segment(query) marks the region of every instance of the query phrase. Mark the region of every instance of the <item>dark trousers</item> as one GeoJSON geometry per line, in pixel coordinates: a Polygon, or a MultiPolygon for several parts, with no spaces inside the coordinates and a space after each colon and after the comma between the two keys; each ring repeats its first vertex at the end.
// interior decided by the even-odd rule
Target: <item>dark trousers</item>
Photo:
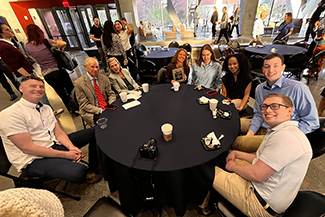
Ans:
{"type": "Polygon", "coordinates": [[[136,80],[137,75],[136,68],[136,64],[135,66],[136,62],[135,55],[132,48],[130,48],[130,49],[126,51],[126,54],[128,58],[128,65],[127,65],[129,69],[130,73],[134,80],[136,80]],[[130,60],[131,58],[132,62],[130,60]]]}
{"type": "Polygon", "coordinates": [[[216,33],[216,25],[214,22],[212,25],[212,37],[215,37],[216,33]]]}
{"type": "Polygon", "coordinates": [[[305,34],[305,39],[303,40],[307,42],[309,39],[309,35],[313,36],[312,37],[312,39],[314,39],[316,35],[316,32],[312,29],[314,29],[314,25],[316,24],[312,23],[309,23],[307,30],[305,34]]]}
{"type": "Polygon", "coordinates": [[[232,25],[232,27],[230,35],[231,35],[235,27],[236,27],[237,34],[239,37],[239,29],[238,25],[232,25]]]}
{"type": "Polygon", "coordinates": [[[72,91],[74,87],[69,75],[66,70],[62,69],[59,70],[55,71],[54,71],[44,76],[45,79],[48,84],[53,87],[53,88],[62,100],[68,110],[70,111],[71,100],[70,96],[72,91]]]}
{"type": "Polygon", "coordinates": [[[107,68],[107,63],[105,59],[105,55],[103,51],[102,47],[99,47],[97,48],[101,59],[101,64],[103,68],[107,68]]]}
{"type": "Polygon", "coordinates": [[[227,28],[223,28],[225,29],[221,29],[219,35],[217,42],[218,44],[222,36],[224,36],[226,39],[227,43],[229,43],[228,33],[227,32],[227,28]]]}
{"type": "Polygon", "coordinates": [[[12,72],[10,72],[6,66],[0,63],[0,81],[2,85],[6,90],[9,94],[12,93],[13,93],[13,91],[10,85],[4,75],[5,75],[10,79],[12,83],[19,92],[19,88],[20,84],[15,78],[12,72]]]}
{"type": "MultiPolygon", "coordinates": [[[[72,183],[76,183],[80,184],[84,182],[86,178],[87,172],[87,168],[84,164],[74,162],[68,159],[60,158],[42,158],[40,159],[35,159],[32,163],[27,166],[25,170],[28,176],[49,177],[47,178],[59,179],[68,181],[72,183]]],[[[98,168],[99,162],[97,152],[96,142],[95,135],[95,127],[82,130],[69,134],[68,136],[71,141],[76,147],[81,148],[89,143],[88,151],[89,165],[88,171],[93,171],[98,168]]],[[[56,144],[51,147],[54,149],[64,151],[68,150],[65,146],[56,144]]]]}

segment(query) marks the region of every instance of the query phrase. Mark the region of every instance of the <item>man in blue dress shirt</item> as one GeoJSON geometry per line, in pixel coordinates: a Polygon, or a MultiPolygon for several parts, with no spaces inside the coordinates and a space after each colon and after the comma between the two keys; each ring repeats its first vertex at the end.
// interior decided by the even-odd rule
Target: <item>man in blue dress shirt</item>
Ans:
{"type": "Polygon", "coordinates": [[[255,152],[263,140],[269,126],[263,119],[259,105],[263,103],[263,98],[270,93],[279,93],[287,96],[294,102],[294,110],[291,116],[292,120],[298,121],[299,125],[298,126],[301,131],[306,134],[314,131],[314,130],[319,128],[319,123],[316,105],[313,97],[308,87],[302,83],[282,76],[282,73],[285,68],[284,59],[282,55],[275,53],[267,55],[264,59],[264,63],[262,69],[267,81],[257,86],[255,94],[254,117],[251,119],[241,119],[241,133],[246,135],[237,137],[233,145],[233,149],[241,150],[247,152],[255,152]]]}

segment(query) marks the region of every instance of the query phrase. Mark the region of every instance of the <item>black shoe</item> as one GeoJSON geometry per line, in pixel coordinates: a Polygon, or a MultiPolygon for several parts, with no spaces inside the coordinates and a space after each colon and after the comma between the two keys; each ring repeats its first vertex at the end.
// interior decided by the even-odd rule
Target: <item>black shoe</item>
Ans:
{"type": "Polygon", "coordinates": [[[17,97],[18,96],[14,93],[13,93],[11,94],[10,95],[10,101],[14,101],[17,97]]]}
{"type": "Polygon", "coordinates": [[[238,34],[238,37],[242,36],[240,35],[242,34],[238,34]]]}

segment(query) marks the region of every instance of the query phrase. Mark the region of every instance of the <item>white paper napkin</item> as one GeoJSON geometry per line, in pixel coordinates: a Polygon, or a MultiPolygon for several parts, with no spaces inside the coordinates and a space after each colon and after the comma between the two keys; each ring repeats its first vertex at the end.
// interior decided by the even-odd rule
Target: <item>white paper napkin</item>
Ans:
{"type": "Polygon", "coordinates": [[[134,107],[141,104],[139,101],[135,100],[134,101],[127,103],[121,106],[126,110],[130,108],[134,107]]]}

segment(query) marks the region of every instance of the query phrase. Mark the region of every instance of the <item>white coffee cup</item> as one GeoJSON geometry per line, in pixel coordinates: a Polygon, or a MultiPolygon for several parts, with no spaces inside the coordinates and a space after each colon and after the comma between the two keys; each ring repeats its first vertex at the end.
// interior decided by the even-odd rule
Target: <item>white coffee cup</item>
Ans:
{"type": "Polygon", "coordinates": [[[147,83],[143,83],[145,84],[142,84],[143,91],[146,93],[149,91],[149,84],[147,83]]]}
{"type": "Polygon", "coordinates": [[[276,49],[275,51],[275,48],[271,48],[271,53],[275,53],[276,49]]]}
{"type": "Polygon", "coordinates": [[[121,92],[119,95],[122,101],[122,102],[126,102],[127,100],[127,93],[125,92],[121,92]]]}
{"type": "Polygon", "coordinates": [[[218,100],[216,99],[210,99],[209,102],[209,107],[211,111],[213,111],[217,108],[218,100]]]}
{"type": "Polygon", "coordinates": [[[147,56],[148,52],[147,54],[147,51],[144,51],[144,55],[147,56]]]}
{"type": "Polygon", "coordinates": [[[171,124],[167,123],[163,125],[162,124],[161,128],[163,135],[165,141],[167,142],[171,140],[172,138],[172,134],[173,126],[171,124]]]}
{"type": "Polygon", "coordinates": [[[253,46],[254,47],[256,47],[256,43],[254,41],[253,46]]]}
{"type": "Polygon", "coordinates": [[[173,86],[174,91],[179,91],[180,83],[179,82],[175,82],[174,81],[173,86]]]}

